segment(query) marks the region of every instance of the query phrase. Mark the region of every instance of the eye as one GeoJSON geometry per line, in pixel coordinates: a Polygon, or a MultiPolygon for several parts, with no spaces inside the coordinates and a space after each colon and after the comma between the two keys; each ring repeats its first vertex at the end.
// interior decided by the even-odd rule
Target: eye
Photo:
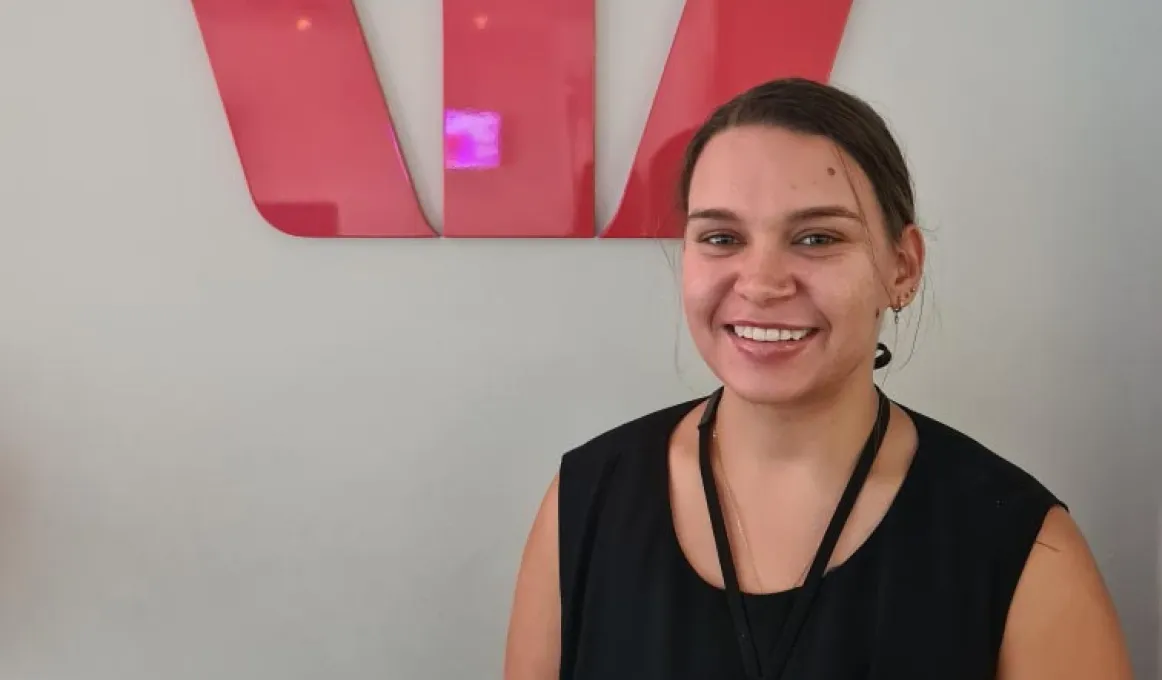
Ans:
{"type": "Polygon", "coordinates": [[[838,242],[839,239],[832,235],[821,233],[812,233],[799,237],[794,243],[812,247],[816,247],[830,245],[838,242]]]}
{"type": "Polygon", "coordinates": [[[730,233],[714,232],[703,236],[700,241],[709,245],[719,247],[727,247],[737,245],[741,243],[740,239],[730,233]]]}

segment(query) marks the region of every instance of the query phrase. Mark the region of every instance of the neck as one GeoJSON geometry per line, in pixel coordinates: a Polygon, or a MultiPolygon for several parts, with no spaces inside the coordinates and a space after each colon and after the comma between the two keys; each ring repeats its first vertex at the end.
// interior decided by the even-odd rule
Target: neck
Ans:
{"type": "Polygon", "coordinates": [[[744,475],[760,475],[765,471],[792,466],[806,469],[813,475],[848,474],[852,462],[862,447],[875,421],[878,403],[874,384],[869,376],[866,380],[851,380],[830,393],[792,404],[758,404],[747,401],[727,388],[721,399],[716,425],[721,454],[728,465],[744,475]]]}

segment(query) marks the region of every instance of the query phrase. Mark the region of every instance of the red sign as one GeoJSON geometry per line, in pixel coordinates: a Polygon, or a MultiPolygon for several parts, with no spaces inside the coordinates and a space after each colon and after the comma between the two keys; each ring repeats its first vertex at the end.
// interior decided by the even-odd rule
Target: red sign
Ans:
{"type": "MultiPolygon", "coordinates": [[[[436,237],[423,213],[397,141],[391,116],[352,0],[192,0],[250,192],[260,214],[273,226],[291,235],[315,237],[436,237]]],[[[444,237],[594,237],[595,0],[444,0],[444,237]]],[[[683,148],[694,130],[713,108],[741,91],[766,80],[791,75],[828,80],[852,0],[687,0],[619,208],[602,237],[676,237],[682,224],[675,212],[675,187],[683,148]]]]}

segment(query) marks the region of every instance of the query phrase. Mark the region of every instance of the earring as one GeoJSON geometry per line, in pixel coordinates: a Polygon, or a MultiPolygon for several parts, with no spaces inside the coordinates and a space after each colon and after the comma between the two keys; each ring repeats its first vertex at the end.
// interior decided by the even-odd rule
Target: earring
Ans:
{"type": "Polygon", "coordinates": [[[874,360],[874,369],[877,370],[884,368],[892,361],[892,355],[887,346],[882,343],[877,343],[876,350],[876,354],[874,360]]]}
{"type": "Polygon", "coordinates": [[[893,320],[895,325],[898,326],[900,313],[906,304],[917,291],[917,287],[913,286],[906,295],[901,296],[896,303],[892,307],[894,318],[893,320]]]}

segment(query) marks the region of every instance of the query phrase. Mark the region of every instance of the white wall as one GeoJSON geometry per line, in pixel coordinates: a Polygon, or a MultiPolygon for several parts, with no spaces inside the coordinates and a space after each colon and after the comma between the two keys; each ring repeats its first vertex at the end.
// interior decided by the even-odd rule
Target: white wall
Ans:
{"type": "MultiPolygon", "coordinates": [[[[673,271],[657,242],[311,241],[287,238],[260,222],[249,201],[189,4],[184,0],[2,2],[0,22],[0,678],[13,680],[498,677],[510,590],[525,531],[560,453],[606,426],[711,387],[681,330],[673,271]]],[[[1141,677],[1157,677],[1162,569],[1162,366],[1159,357],[1162,232],[1157,36],[1162,35],[1162,4],[1154,0],[856,1],[834,79],[870,99],[888,115],[911,157],[934,253],[924,326],[911,364],[887,381],[892,395],[974,434],[1039,476],[1070,503],[1090,537],[1124,616],[1141,677]]],[[[675,27],[681,0],[600,0],[599,214],[610,218],[670,39],[645,26],[675,27]]],[[[439,204],[439,1],[363,3],[427,206],[439,204]]]]}

